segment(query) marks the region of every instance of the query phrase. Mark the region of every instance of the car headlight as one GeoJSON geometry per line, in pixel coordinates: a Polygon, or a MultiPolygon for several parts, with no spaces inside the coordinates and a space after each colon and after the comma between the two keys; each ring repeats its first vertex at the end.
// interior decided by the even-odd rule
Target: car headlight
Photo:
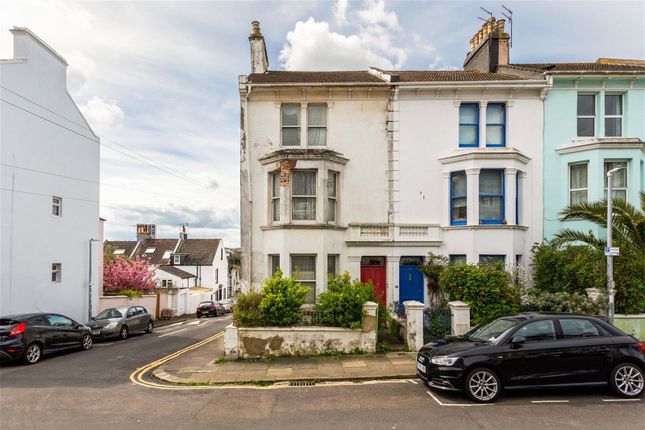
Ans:
{"type": "Polygon", "coordinates": [[[432,363],[441,366],[451,366],[455,364],[455,363],[458,359],[458,357],[453,357],[439,356],[437,357],[432,357],[431,360],[432,363]]]}
{"type": "Polygon", "coordinates": [[[103,328],[107,329],[111,329],[116,327],[117,323],[115,322],[111,323],[110,323],[103,328]]]}

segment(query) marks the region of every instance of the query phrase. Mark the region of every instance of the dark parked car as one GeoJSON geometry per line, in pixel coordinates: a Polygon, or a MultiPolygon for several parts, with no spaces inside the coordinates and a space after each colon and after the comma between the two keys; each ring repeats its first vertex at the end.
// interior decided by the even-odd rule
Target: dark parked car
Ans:
{"type": "Polygon", "coordinates": [[[139,331],[139,332],[152,333],[154,326],[152,317],[144,307],[140,306],[130,306],[106,309],[90,320],[86,325],[90,327],[92,336],[96,338],[108,338],[117,337],[120,339],[127,339],[131,333],[139,331]]]}
{"type": "Polygon", "coordinates": [[[196,310],[196,314],[197,318],[201,318],[203,316],[217,316],[224,315],[226,312],[224,307],[220,304],[216,302],[210,301],[204,301],[206,302],[201,302],[198,306],[196,310]]]}
{"type": "Polygon", "coordinates": [[[645,345],[601,319],[585,316],[567,315],[523,314],[515,316],[499,318],[487,324],[476,327],[464,336],[447,338],[427,344],[419,352],[417,358],[417,374],[428,386],[444,390],[463,390],[469,398],[477,402],[493,402],[504,389],[569,385],[609,385],[617,395],[628,398],[634,398],[643,394],[645,386],[645,345]]]}
{"type": "Polygon", "coordinates": [[[62,315],[50,313],[31,313],[0,317],[0,359],[10,360],[15,359],[21,359],[28,364],[35,364],[45,354],[55,351],[71,348],[81,348],[85,350],[92,348],[92,338],[88,327],[62,315]]]}

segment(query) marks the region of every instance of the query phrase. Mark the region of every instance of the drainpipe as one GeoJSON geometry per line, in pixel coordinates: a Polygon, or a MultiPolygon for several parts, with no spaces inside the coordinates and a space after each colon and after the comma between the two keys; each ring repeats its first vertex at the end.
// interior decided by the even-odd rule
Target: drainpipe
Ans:
{"type": "Polygon", "coordinates": [[[92,298],[93,281],[92,276],[92,268],[93,264],[92,259],[92,243],[100,241],[98,239],[94,239],[90,238],[88,242],[89,254],[89,263],[88,286],[88,322],[92,317],[92,305],[93,307],[92,298]]]}

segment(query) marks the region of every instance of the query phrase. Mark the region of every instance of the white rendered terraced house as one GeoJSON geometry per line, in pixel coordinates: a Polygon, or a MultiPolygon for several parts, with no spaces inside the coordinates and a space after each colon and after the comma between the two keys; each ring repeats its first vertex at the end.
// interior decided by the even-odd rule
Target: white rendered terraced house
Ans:
{"type": "MultiPolygon", "coordinates": [[[[417,267],[430,251],[449,256],[456,262],[502,260],[507,263],[527,264],[530,247],[542,237],[542,101],[544,82],[494,72],[508,39],[502,23],[487,23],[493,32],[472,45],[463,71],[385,71],[371,68],[365,71],[306,72],[269,70],[264,39],[256,22],[250,34],[252,74],[240,76],[241,138],[242,283],[245,289],[256,288],[279,267],[310,287],[309,302],[326,289],[327,275],[347,271],[354,277],[374,282],[378,298],[387,303],[427,299],[425,282],[417,267]]],[[[508,63],[508,55],[500,61],[508,63]]]]}

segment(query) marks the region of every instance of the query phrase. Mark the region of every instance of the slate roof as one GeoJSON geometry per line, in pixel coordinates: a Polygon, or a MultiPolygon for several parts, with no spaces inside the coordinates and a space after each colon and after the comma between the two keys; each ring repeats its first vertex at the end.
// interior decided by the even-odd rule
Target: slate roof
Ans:
{"type": "Polygon", "coordinates": [[[494,73],[482,72],[474,70],[460,70],[444,71],[421,70],[417,71],[395,71],[385,72],[393,76],[398,76],[400,82],[465,82],[515,80],[521,80],[526,79],[519,76],[501,73],[494,73]]]}
{"type": "Polygon", "coordinates": [[[160,265],[168,264],[169,258],[164,259],[163,256],[166,251],[173,251],[177,243],[178,239],[147,239],[142,241],[141,245],[137,248],[136,253],[132,257],[138,256],[142,259],[149,259],[149,264],[160,265]],[[147,248],[155,248],[154,252],[150,254],[144,254],[147,248]]]}
{"type": "MultiPolygon", "coordinates": [[[[356,84],[387,84],[388,82],[366,71],[268,71],[262,75],[256,73],[248,75],[248,82],[254,84],[343,84],[347,83],[356,84]]],[[[421,70],[417,71],[386,71],[382,73],[392,76],[391,82],[466,82],[512,80],[524,80],[521,76],[499,73],[489,73],[467,70],[452,70],[444,71],[421,70]]]]}
{"type": "Polygon", "coordinates": [[[268,71],[264,73],[255,73],[248,75],[248,82],[255,84],[273,84],[310,83],[354,83],[385,84],[386,82],[379,78],[365,71],[268,71]]]}
{"type": "Polygon", "coordinates": [[[187,257],[183,265],[212,265],[215,258],[220,241],[220,239],[187,239],[182,240],[177,253],[182,254],[187,254],[187,257]]]}
{"type": "Polygon", "coordinates": [[[180,278],[181,279],[197,278],[196,277],[196,275],[190,273],[180,269],[174,266],[162,265],[164,266],[159,266],[157,270],[160,270],[180,278]]]}
{"type": "Polygon", "coordinates": [[[112,251],[116,251],[118,249],[123,249],[125,250],[123,255],[129,257],[132,253],[135,247],[136,247],[137,241],[106,241],[105,247],[109,246],[112,250],[112,251]]]}
{"type": "Polygon", "coordinates": [[[627,60],[625,63],[619,63],[620,60],[613,60],[610,62],[604,62],[600,60],[596,62],[553,63],[519,64],[511,64],[504,67],[506,67],[543,73],[548,72],[635,72],[641,72],[645,73],[645,62],[639,62],[627,60]]]}

